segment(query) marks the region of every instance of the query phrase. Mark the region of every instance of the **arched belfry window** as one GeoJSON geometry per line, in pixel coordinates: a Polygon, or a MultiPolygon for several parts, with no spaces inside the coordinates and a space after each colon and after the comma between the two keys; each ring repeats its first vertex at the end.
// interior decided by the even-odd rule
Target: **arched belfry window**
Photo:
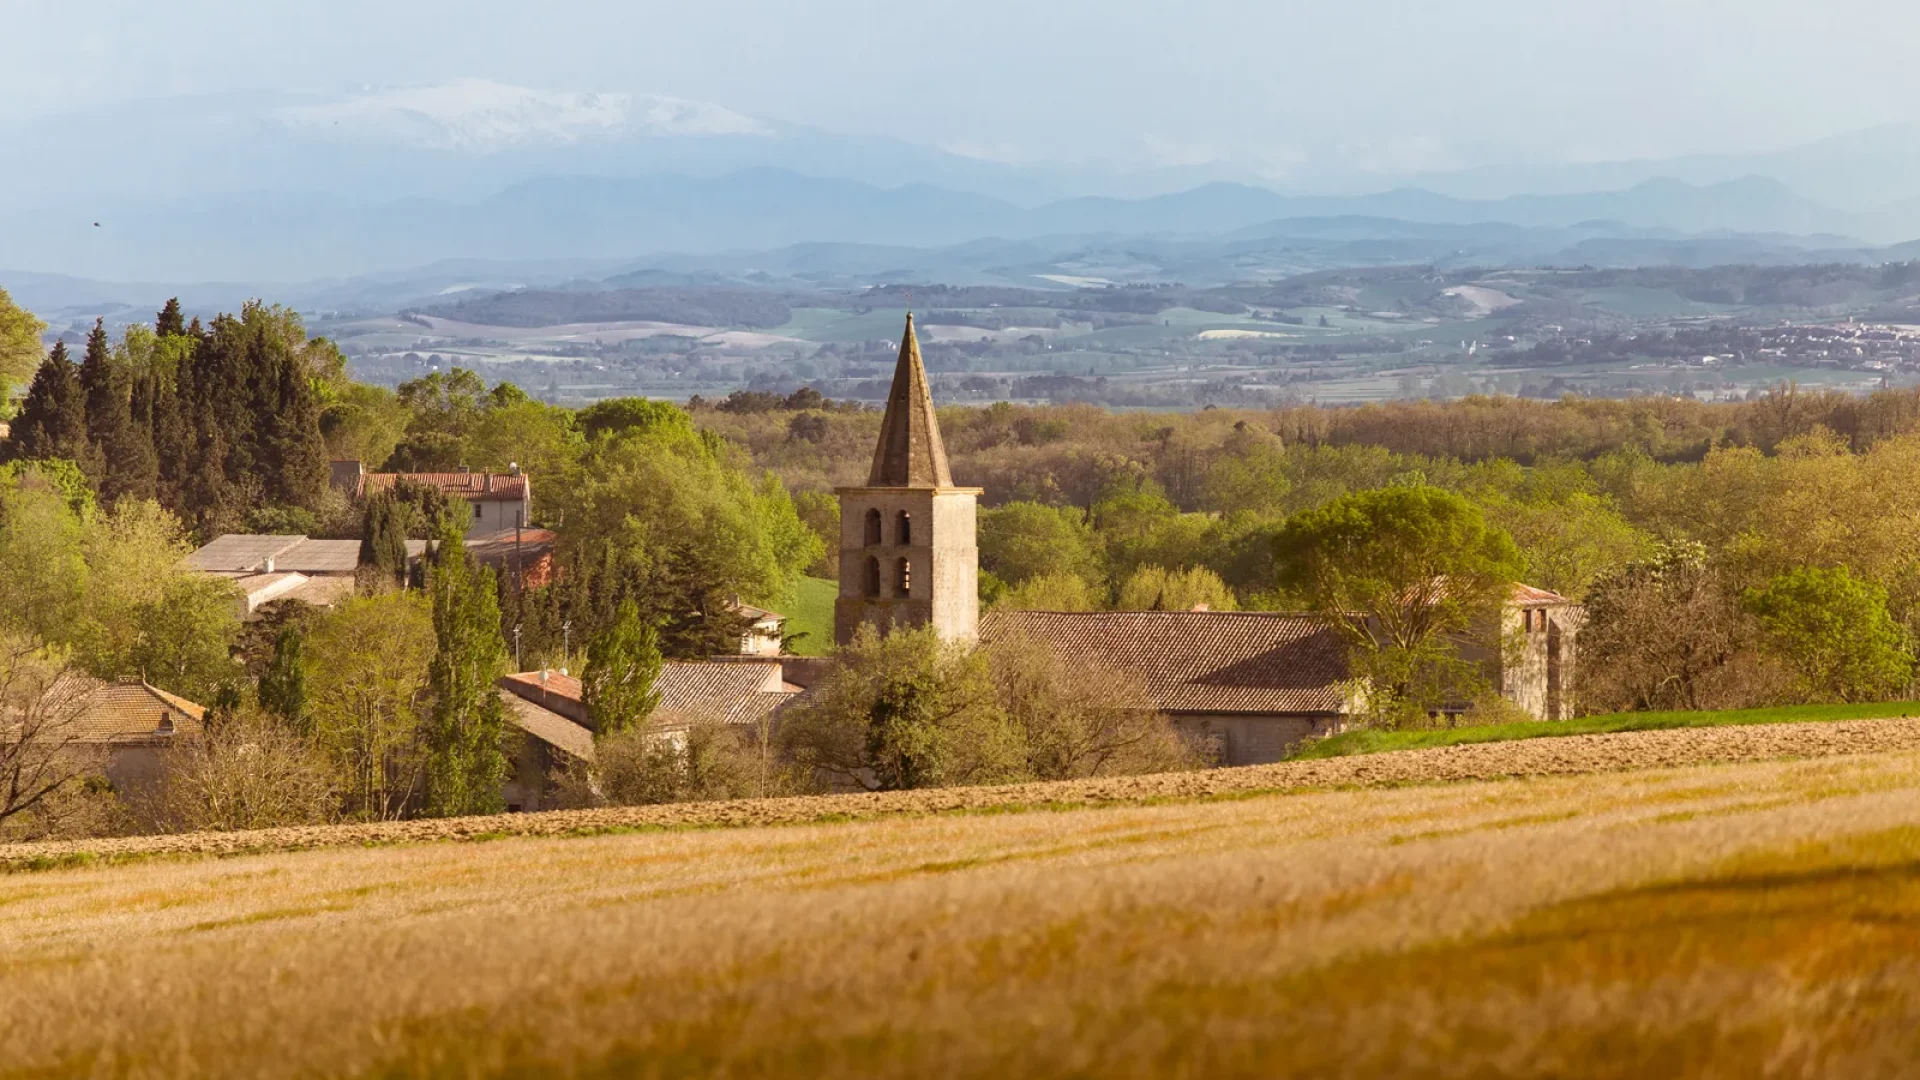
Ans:
{"type": "Polygon", "coordinates": [[[904,546],[911,544],[911,521],[910,514],[903,510],[897,514],[897,544],[904,546]]]}
{"type": "Polygon", "coordinates": [[[882,533],[883,529],[881,512],[877,508],[868,510],[865,516],[864,537],[864,545],[869,546],[875,546],[880,544],[883,538],[882,533]]]}
{"type": "Polygon", "coordinates": [[[881,578],[881,570],[879,560],[875,557],[870,557],[866,560],[865,573],[865,595],[870,598],[876,598],[880,596],[881,578]]]}
{"type": "Polygon", "coordinates": [[[903,598],[911,596],[911,575],[910,562],[907,558],[903,557],[897,560],[896,581],[896,595],[903,598]]]}

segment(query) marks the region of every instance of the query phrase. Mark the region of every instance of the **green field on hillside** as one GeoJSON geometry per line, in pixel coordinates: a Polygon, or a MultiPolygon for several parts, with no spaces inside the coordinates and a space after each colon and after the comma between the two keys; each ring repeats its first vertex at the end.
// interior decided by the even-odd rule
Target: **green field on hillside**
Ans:
{"type": "Polygon", "coordinates": [[[1879,703],[1800,706],[1742,710],[1651,712],[1602,714],[1564,721],[1527,722],[1411,731],[1357,730],[1306,743],[1290,757],[1297,759],[1325,758],[1475,743],[1678,728],[1835,721],[1920,715],[1920,702],[1883,702],[1879,703]]]}
{"type": "Polygon", "coordinates": [[[790,651],[799,656],[824,656],[832,645],[834,604],[839,584],[833,580],[811,577],[800,577],[774,608],[787,617],[786,628],[790,651]]]}

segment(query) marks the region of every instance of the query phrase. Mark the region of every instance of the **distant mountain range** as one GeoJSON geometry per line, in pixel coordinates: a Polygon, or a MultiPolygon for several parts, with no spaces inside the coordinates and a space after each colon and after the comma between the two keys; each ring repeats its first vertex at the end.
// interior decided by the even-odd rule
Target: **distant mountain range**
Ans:
{"type": "Polygon", "coordinates": [[[1282,194],[1223,163],[1163,170],[1115,170],[1083,165],[1014,166],[887,138],[852,136],[771,122],[714,104],[664,96],[543,90],[469,79],[435,85],[307,95],[158,101],[31,122],[0,120],[0,137],[62,163],[103,157],[111,167],[18,168],[0,173],[0,267],[91,282],[227,282],[236,288],[341,298],[474,284],[399,267],[488,266],[481,283],[554,282],[555,267],[791,280],[970,274],[983,278],[1084,275],[1137,281],[1159,273],[1210,280],[1341,261],[1697,260],[1715,253],[1764,261],[1805,259],[1810,252],[1862,252],[1919,236],[1920,141],[1910,129],[1883,129],[1779,153],[1585,165],[1494,167],[1447,174],[1320,176],[1322,194],[1282,194]]]}
{"type": "Polygon", "coordinates": [[[1137,201],[1085,196],[1026,208],[1000,198],[921,184],[890,188],[775,169],[755,169],[714,177],[667,174],[632,178],[556,177],[527,181],[475,202],[419,197],[373,203],[322,195],[240,195],[162,202],[127,208],[121,216],[35,212],[0,216],[4,264],[106,279],[293,281],[368,273],[451,258],[497,260],[609,259],[762,251],[809,243],[946,247],[983,239],[1027,241],[1048,237],[1202,238],[1291,220],[1352,218],[1454,226],[1502,225],[1629,235],[1635,230],[1787,234],[1820,238],[1799,246],[1865,247],[1851,236],[1874,235],[1862,219],[1810,203],[1773,181],[1751,178],[1708,186],[1653,180],[1619,192],[1466,201],[1415,189],[1344,198],[1285,196],[1251,186],[1221,183],[1137,201]]]}

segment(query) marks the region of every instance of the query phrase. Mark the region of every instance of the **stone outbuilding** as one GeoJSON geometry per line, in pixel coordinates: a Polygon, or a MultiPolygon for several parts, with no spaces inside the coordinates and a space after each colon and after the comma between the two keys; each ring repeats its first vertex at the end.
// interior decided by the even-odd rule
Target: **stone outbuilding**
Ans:
{"type": "MultiPolygon", "coordinates": [[[[551,774],[569,759],[592,762],[595,736],[584,701],[582,680],[563,671],[546,669],[503,676],[497,686],[509,718],[526,736],[505,790],[509,810],[539,810],[549,805],[551,774]]],[[[770,720],[803,691],[801,687],[784,681],[781,660],[742,656],[703,661],[665,661],[653,687],[660,697],[648,726],[671,739],[696,723],[755,724],[770,720]]]]}

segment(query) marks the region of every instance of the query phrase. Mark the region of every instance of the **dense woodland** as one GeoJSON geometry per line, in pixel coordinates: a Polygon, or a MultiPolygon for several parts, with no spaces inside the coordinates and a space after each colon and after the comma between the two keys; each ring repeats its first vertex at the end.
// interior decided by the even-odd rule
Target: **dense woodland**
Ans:
{"type": "MultiPolygon", "coordinates": [[[[218,737],[184,755],[173,801],[135,822],[96,789],[67,782],[0,808],[0,826],[18,834],[467,812],[495,805],[505,729],[490,687],[515,639],[525,666],[585,663],[591,707],[609,720],[600,775],[563,778],[576,798],[637,801],[802,790],[824,777],[902,787],[1174,767],[1192,759],[1162,725],[1142,729],[1082,666],[1021,649],[977,655],[909,634],[847,650],[826,693],[757,745],[703,731],[671,751],[639,735],[659,661],[721,652],[740,631],[734,600],[777,607],[801,573],[831,576],[838,525],[832,487],[865,479],[880,413],[802,392],[747,392],[687,407],[623,397],[568,411],[456,368],[385,390],[349,380],[338,352],[282,309],[257,304],[205,324],[183,321],[176,304],[114,341],[97,328],[79,357],[40,351],[38,323],[0,302],[0,373],[15,381],[10,437],[0,449],[0,693],[16,700],[70,677],[137,678],[213,707],[218,737]],[[329,458],[403,471],[521,468],[534,479],[535,520],[561,537],[556,583],[525,591],[467,559],[457,536],[461,509],[403,490],[364,506],[327,487],[329,458]],[[242,624],[222,582],[186,572],[180,560],[197,544],[230,530],[363,538],[371,558],[360,596],[328,612],[289,606],[242,624]],[[393,554],[405,537],[438,541],[426,571],[409,581],[393,554]]],[[[1234,607],[1320,611],[1351,631],[1355,667],[1380,689],[1365,723],[1440,723],[1462,706],[1502,715],[1482,680],[1446,650],[1517,578],[1587,603],[1579,699],[1590,712],[1910,696],[1920,607],[1920,394],[1901,390],[1860,398],[1783,388],[1751,402],[1473,399],[1330,409],[1117,414],[1088,406],[947,408],[940,417],[957,482],[983,487],[980,594],[988,605],[1052,609],[1234,607]]],[[[15,739],[0,773],[30,771],[15,739]]]]}

